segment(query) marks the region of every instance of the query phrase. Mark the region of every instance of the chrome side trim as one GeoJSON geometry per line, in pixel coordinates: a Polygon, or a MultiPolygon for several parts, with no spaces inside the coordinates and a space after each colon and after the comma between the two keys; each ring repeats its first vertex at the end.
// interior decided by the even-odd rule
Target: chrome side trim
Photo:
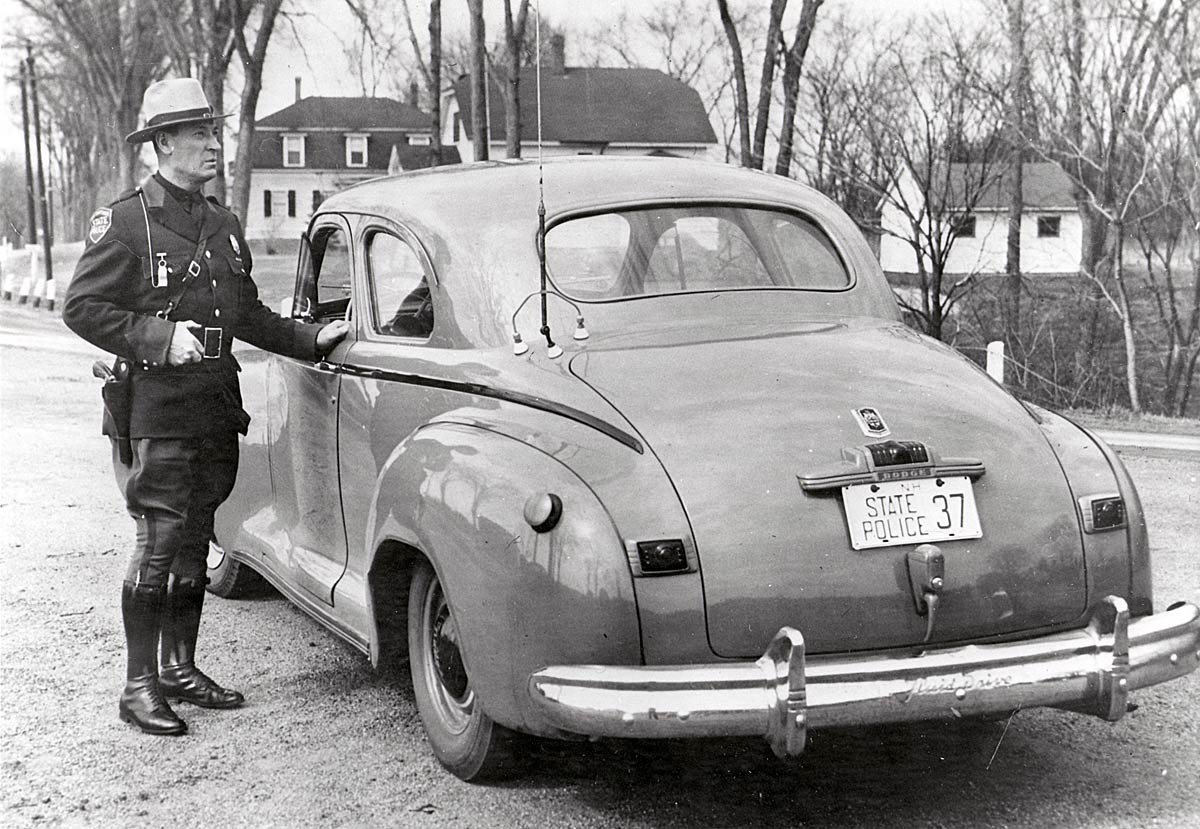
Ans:
{"type": "Polygon", "coordinates": [[[640,454],[644,454],[644,446],[640,440],[617,426],[583,411],[537,396],[481,384],[447,380],[442,378],[383,370],[343,363],[337,367],[341,373],[373,380],[402,383],[453,391],[501,400],[526,406],[571,419],[598,431],[623,444],[640,454]]]}
{"type": "Polygon", "coordinates": [[[793,628],[782,628],[758,661],[660,667],[583,665],[546,667],[529,676],[528,689],[535,710],[556,728],[584,735],[627,738],[662,738],[763,735],[778,756],[795,756],[803,751],[807,727],[846,726],[985,715],[1041,706],[1064,708],[1116,721],[1126,712],[1129,691],[1186,675],[1200,665],[1200,608],[1183,602],[1162,613],[1130,620],[1127,602],[1111,595],[1102,602],[1085,628],[1019,642],[932,649],[915,656],[877,655],[805,658],[803,636],[793,628]]]}

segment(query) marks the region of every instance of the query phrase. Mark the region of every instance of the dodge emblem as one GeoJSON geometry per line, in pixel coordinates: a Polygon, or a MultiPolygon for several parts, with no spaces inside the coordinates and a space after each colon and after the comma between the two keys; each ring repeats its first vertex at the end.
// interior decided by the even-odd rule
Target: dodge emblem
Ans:
{"type": "Polygon", "coordinates": [[[880,437],[887,436],[891,433],[882,417],[877,410],[871,407],[863,407],[851,411],[864,434],[869,437],[880,437]]]}

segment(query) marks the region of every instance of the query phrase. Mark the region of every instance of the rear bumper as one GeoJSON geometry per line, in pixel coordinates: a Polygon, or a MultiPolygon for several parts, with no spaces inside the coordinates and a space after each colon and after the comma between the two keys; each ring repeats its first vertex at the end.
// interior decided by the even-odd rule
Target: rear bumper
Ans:
{"type": "Polygon", "coordinates": [[[1128,692],[1175,678],[1195,670],[1200,662],[1200,609],[1184,602],[1162,613],[1131,620],[1125,600],[1109,596],[1083,629],[1018,642],[925,650],[920,655],[852,656],[805,658],[803,636],[793,628],[782,628],[758,661],[660,667],[575,665],[547,667],[529,676],[529,692],[538,711],[559,729],[589,736],[663,738],[764,734],[779,757],[802,753],[808,727],[860,725],[996,714],[1016,709],[1043,706],[1065,708],[1116,721],[1126,712],[1128,692]]]}

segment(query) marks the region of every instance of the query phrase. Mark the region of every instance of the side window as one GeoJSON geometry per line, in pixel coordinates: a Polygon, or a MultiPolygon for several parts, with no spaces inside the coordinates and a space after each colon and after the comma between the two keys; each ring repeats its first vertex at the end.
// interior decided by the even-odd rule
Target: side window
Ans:
{"type": "Polygon", "coordinates": [[[415,251],[400,238],[384,232],[376,232],[367,241],[368,273],[373,295],[373,310],[375,330],[382,334],[427,339],[432,333],[434,320],[432,301],[428,282],[420,260],[415,251]]]}
{"type": "Polygon", "coordinates": [[[302,248],[300,270],[301,274],[293,307],[293,316],[318,322],[347,319],[349,314],[352,279],[350,248],[345,230],[337,226],[325,226],[315,230],[312,237],[302,248]]]}

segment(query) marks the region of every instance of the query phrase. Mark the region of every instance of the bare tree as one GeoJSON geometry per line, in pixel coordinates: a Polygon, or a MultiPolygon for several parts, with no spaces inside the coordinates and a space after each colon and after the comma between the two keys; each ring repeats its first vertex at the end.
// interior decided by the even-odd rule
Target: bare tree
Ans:
{"type": "Polygon", "coordinates": [[[521,134],[522,124],[519,91],[529,8],[529,0],[521,0],[514,20],[511,0],[504,0],[504,54],[503,69],[500,73],[504,81],[506,158],[521,158],[521,134]]]}
{"type": "Polygon", "coordinates": [[[783,108],[778,153],[775,170],[776,175],[791,176],[793,135],[802,69],[816,22],[816,15],[824,0],[804,0],[794,39],[784,56],[785,66],[783,80],[783,108]]]}
{"type": "Polygon", "coordinates": [[[1075,183],[1085,228],[1081,270],[1120,322],[1125,350],[1126,389],[1132,411],[1141,411],[1135,314],[1124,259],[1126,242],[1139,192],[1146,186],[1153,160],[1155,139],[1172,100],[1181,88],[1193,83],[1197,49],[1194,25],[1197,0],[1106,0],[1092,4],[1086,17],[1081,0],[1066,0],[1062,16],[1067,50],[1065,58],[1058,49],[1059,33],[1039,50],[1044,64],[1039,76],[1042,86],[1038,96],[1046,108],[1042,118],[1048,129],[1039,151],[1058,161],[1075,183]]]}
{"type": "Polygon", "coordinates": [[[775,70],[780,59],[785,61],[785,74],[783,86],[784,110],[780,153],[775,171],[790,175],[792,134],[801,71],[819,9],[824,0],[804,0],[794,42],[789,46],[783,41],[782,24],[788,0],[772,0],[768,12],[766,32],[752,143],[748,138],[750,132],[749,99],[746,82],[742,40],[726,0],[717,0],[718,10],[733,57],[733,71],[737,97],[735,104],[742,148],[741,164],[758,170],[763,168],[766,142],[769,129],[771,104],[773,99],[775,70]]]}
{"type": "Polygon", "coordinates": [[[472,136],[474,147],[474,159],[478,161],[489,160],[489,123],[487,101],[487,91],[488,81],[487,72],[486,33],[481,0],[467,0],[470,18],[470,38],[471,114],[472,136]]]}
{"type": "MultiPolygon", "coordinates": [[[[37,32],[30,34],[49,70],[42,76],[48,87],[58,87],[57,100],[63,105],[82,104],[97,138],[95,149],[117,172],[111,179],[97,172],[96,179],[109,179],[97,186],[115,191],[132,187],[139,172],[139,147],[124,143],[124,136],[137,129],[142,95],[149,84],[165,69],[166,53],[158,31],[156,10],[153,0],[79,0],[69,3],[58,0],[19,0],[39,24],[37,32]]],[[[55,120],[66,127],[70,121],[54,111],[55,120]]],[[[104,160],[98,160],[98,169],[103,169],[104,160]]]]}
{"type": "Polygon", "coordinates": [[[409,40],[418,72],[424,81],[430,105],[432,138],[430,149],[431,158],[434,165],[442,164],[441,117],[441,103],[443,67],[441,0],[430,0],[429,6],[428,39],[428,59],[424,56],[411,11],[407,0],[401,0],[401,6],[407,28],[409,40]]]}
{"type": "Polygon", "coordinates": [[[255,16],[259,28],[253,33],[253,46],[248,41],[248,26],[236,28],[234,32],[235,46],[242,63],[244,82],[240,103],[238,145],[234,167],[234,193],[231,208],[244,222],[248,214],[255,129],[255,113],[262,86],[262,76],[266,52],[283,0],[262,0],[255,16]]]}
{"type": "Polygon", "coordinates": [[[996,130],[985,129],[1000,119],[991,97],[979,93],[979,70],[990,51],[980,34],[964,32],[942,19],[935,38],[927,37],[933,22],[923,24],[880,48],[881,59],[869,66],[870,74],[861,77],[852,93],[856,99],[876,98],[886,105],[859,106],[857,127],[865,141],[879,149],[877,176],[870,184],[880,201],[880,224],[872,230],[892,239],[911,253],[916,272],[915,295],[899,292],[900,303],[929,335],[943,339],[948,315],[971,286],[975,270],[950,270],[951,254],[966,222],[973,222],[976,207],[997,185],[1000,144],[996,130]]]}
{"type": "Polygon", "coordinates": [[[1007,31],[1009,50],[1009,75],[1007,83],[1005,125],[1008,132],[1008,170],[1006,178],[1009,191],[1006,243],[1006,264],[1007,284],[1004,320],[1005,339],[1018,364],[1022,363],[1019,353],[1021,338],[1020,316],[1023,281],[1021,266],[1021,229],[1024,210],[1024,166],[1027,156],[1025,148],[1030,131],[1029,120],[1029,69],[1025,38],[1028,24],[1023,0],[1003,0],[1007,14],[1007,31]]]}
{"type": "MultiPolygon", "coordinates": [[[[178,75],[199,78],[214,112],[225,112],[225,96],[229,66],[236,51],[235,31],[242,30],[260,0],[192,0],[188,3],[180,3],[169,0],[152,0],[158,19],[159,30],[173,68],[178,75]]],[[[206,191],[225,203],[227,196],[224,156],[219,159],[217,177],[206,186],[206,191]]]]}

